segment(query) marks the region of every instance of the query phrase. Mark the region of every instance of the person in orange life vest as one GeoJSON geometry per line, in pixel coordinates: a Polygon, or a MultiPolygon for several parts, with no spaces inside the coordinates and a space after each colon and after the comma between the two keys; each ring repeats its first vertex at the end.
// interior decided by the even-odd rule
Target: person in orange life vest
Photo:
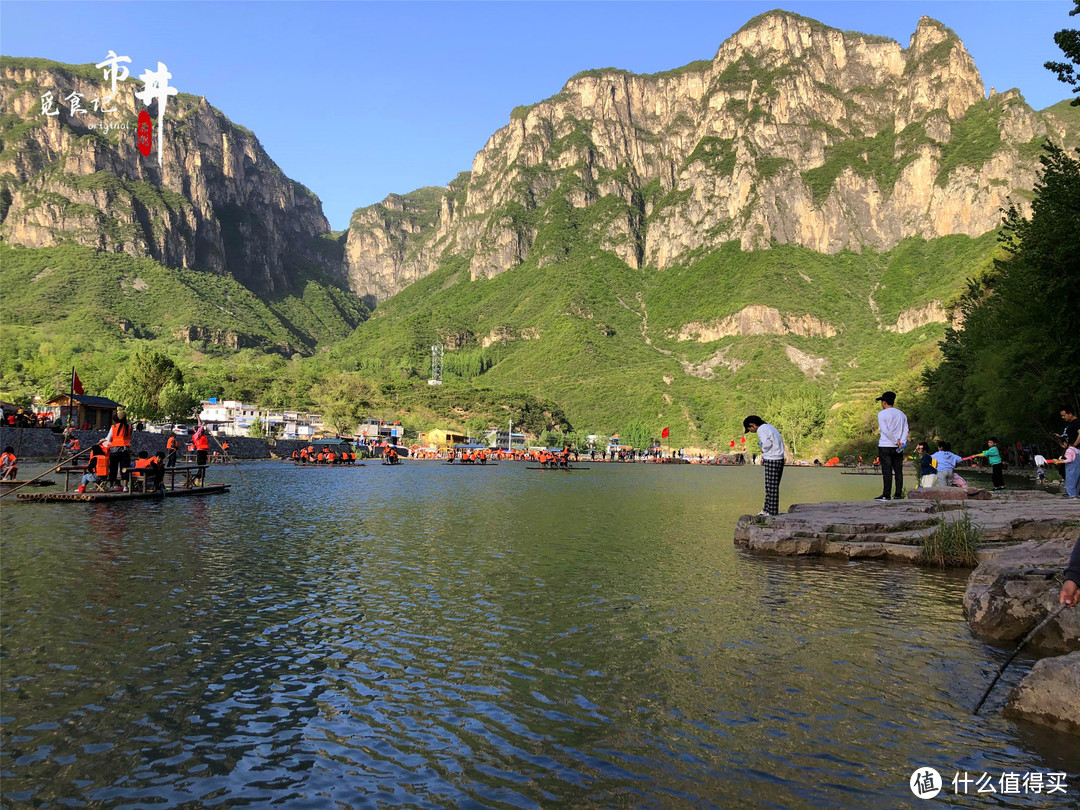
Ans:
{"type": "Polygon", "coordinates": [[[226,440],[221,446],[223,456],[225,457],[224,460],[228,461],[228,454],[229,444],[226,440]]]}
{"type": "Polygon", "coordinates": [[[144,479],[144,491],[149,491],[155,489],[161,491],[164,475],[164,452],[160,451],[154,456],[149,456],[146,451],[141,451],[134,468],[144,479]]]}
{"type": "Polygon", "coordinates": [[[171,468],[175,466],[179,444],[175,434],[171,434],[168,438],[166,444],[166,457],[165,466],[171,468]]]}
{"type": "Polygon", "coordinates": [[[13,447],[7,445],[0,456],[0,480],[15,480],[18,471],[17,460],[13,447]]]}
{"type": "Polygon", "coordinates": [[[303,463],[308,463],[309,457],[308,448],[301,448],[299,455],[299,461],[303,463]]]}
{"type": "Polygon", "coordinates": [[[335,464],[337,459],[336,454],[331,450],[327,448],[326,455],[326,460],[328,464],[335,464]]]}
{"type": "Polygon", "coordinates": [[[196,483],[201,484],[205,477],[208,459],[209,449],[209,438],[206,431],[205,425],[200,421],[197,428],[192,437],[192,441],[196,451],[196,463],[200,468],[197,474],[196,483]]]}
{"type": "Polygon", "coordinates": [[[128,476],[127,469],[131,463],[130,449],[131,445],[132,427],[127,418],[126,412],[120,408],[116,413],[108,438],[109,446],[109,483],[116,488],[120,480],[126,481],[128,476]]]}
{"type": "Polygon", "coordinates": [[[300,456],[298,450],[294,449],[291,454],[290,457],[294,462],[299,461],[300,456]]]}
{"type": "Polygon", "coordinates": [[[81,450],[81,445],[77,437],[71,437],[69,441],[65,445],[65,451],[72,456],[77,455],[81,450]]]}
{"type": "Polygon", "coordinates": [[[103,439],[91,448],[89,458],[85,468],[87,472],[83,475],[77,491],[80,493],[84,492],[87,485],[93,484],[107,479],[109,471],[109,459],[107,439],[103,439]]]}
{"type": "Polygon", "coordinates": [[[140,451],[135,461],[133,468],[136,472],[133,478],[142,478],[144,482],[144,490],[150,488],[146,486],[149,481],[149,470],[151,463],[151,459],[146,451],[140,451]]]}

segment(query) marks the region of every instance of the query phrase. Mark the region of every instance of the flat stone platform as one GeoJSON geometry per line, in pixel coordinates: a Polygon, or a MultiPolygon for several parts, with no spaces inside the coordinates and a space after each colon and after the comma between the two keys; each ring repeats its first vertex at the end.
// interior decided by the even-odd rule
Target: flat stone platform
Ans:
{"type": "Polygon", "coordinates": [[[736,524],[734,540],[736,546],[756,553],[786,556],[824,556],[857,559],[867,558],[913,562],[920,556],[922,541],[933,534],[940,519],[949,522],[960,519],[966,512],[982,531],[983,539],[978,554],[981,561],[1027,540],[1053,538],[1080,539],[1080,502],[1036,491],[1020,491],[996,494],[989,500],[936,501],[928,500],[903,500],[884,502],[832,502],[792,505],[787,513],[775,517],[741,516],[736,524]]]}

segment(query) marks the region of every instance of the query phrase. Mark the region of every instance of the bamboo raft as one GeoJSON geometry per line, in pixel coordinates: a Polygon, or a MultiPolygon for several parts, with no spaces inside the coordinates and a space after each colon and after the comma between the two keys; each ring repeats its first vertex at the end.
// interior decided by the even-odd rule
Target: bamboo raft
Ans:
{"type": "Polygon", "coordinates": [[[363,462],[359,462],[352,464],[330,464],[314,462],[303,463],[285,459],[284,463],[300,468],[338,468],[361,467],[367,466],[363,462]]]}
{"type": "Polygon", "coordinates": [[[588,471],[590,467],[555,467],[533,466],[526,466],[526,469],[532,470],[553,471],[569,472],[572,471],[588,471]]]}
{"type": "Polygon", "coordinates": [[[462,462],[443,462],[444,466],[463,467],[489,467],[498,466],[498,462],[483,463],[479,462],[462,462]]]}
{"type": "Polygon", "coordinates": [[[74,491],[37,493],[19,493],[15,496],[21,501],[50,502],[107,502],[152,499],[160,500],[178,497],[222,494],[230,491],[230,484],[209,484],[204,486],[190,487],[179,487],[162,492],[155,490],[147,492],[140,491],[106,492],[89,492],[79,493],[74,491]]]}

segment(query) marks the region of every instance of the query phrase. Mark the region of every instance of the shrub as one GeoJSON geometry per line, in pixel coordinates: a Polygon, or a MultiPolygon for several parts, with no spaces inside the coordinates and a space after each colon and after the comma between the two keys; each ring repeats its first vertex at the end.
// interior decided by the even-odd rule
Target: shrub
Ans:
{"type": "Polygon", "coordinates": [[[970,515],[966,510],[961,518],[950,523],[946,521],[944,516],[938,520],[936,529],[932,535],[924,540],[922,552],[918,560],[919,564],[941,567],[975,567],[978,563],[977,549],[981,541],[981,530],[972,523],[970,515]]]}

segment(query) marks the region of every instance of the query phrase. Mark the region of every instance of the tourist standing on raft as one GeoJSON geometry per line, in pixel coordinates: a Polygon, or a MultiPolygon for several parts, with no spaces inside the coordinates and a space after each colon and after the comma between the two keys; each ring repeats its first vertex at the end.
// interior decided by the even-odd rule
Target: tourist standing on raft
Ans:
{"type": "Polygon", "coordinates": [[[165,466],[171,468],[175,466],[177,453],[179,448],[179,444],[175,434],[170,434],[166,442],[166,462],[165,466]]]}
{"type": "Polygon", "coordinates": [[[887,391],[875,400],[881,403],[881,409],[878,414],[880,433],[878,448],[883,480],[883,494],[874,500],[881,501],[889,501],[893,497],[890,493],[893,478],[895,478],[895,499],[903,498],[902,468],[903,462],[903,449],[907,444],[909,436],[909,429],[906,415],[895,406],[896,393],[891,391],[887,391]]]}
{"type": "Polygon", "coordinates": [[[131,458],[130,454],[132,427],[128,421],[126,413],[122,408],[116,412],[115,420],[111,426],[108,438],[109,454],[109,484],[119,489],[119,480],[126,480],[128,475],[127,470],[131,463],[131,458]]]}
{"type": "Polygon", "coordinates": [[[748,432],[756,433],[761,444],[762,462],[765,469],[765,500],[764,507],[757,515],[762,516],[775,516],[779,514],[779,490],[784,468],[785,446],[779,431],[756,415],[750,415],[743,420],[744,434],[748,432]]]}
{"type": "Polygon", "coordinates": [[[192,442],[196,450],[196,463],[199,467],[197,478],[197,482],[201,485],[205,478],[206,470],[208,461],[209,441],[205,426],[200,420],[198,427],[192,437],[192,442]]]}

